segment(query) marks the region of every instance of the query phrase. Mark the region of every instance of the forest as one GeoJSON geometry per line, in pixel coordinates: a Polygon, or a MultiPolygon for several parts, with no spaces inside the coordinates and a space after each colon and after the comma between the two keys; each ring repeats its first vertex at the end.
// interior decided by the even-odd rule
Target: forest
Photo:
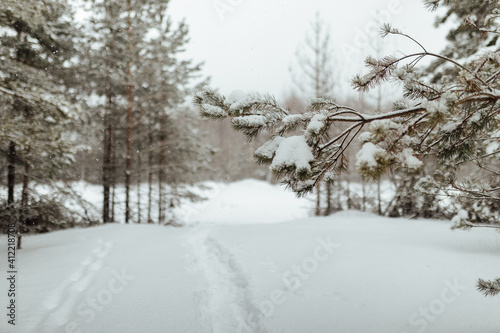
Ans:
{"type": "MultiPolygon", "coordinates": [[[[414,48],[385,54],[378,38],[365,60],[363,72],[342,83],[339,74],[343,64],[329,23],[319,8],[304,31],[304,42],[298,46],[289,70],[293,89],[282,95],[234,89],[229,94],[213,84],[219,73],[206,73],[204,60],[185,55],[191,41],[188,20],[170,15],[171,1],[147,0],[18,1],[2,0],[0,7],[0,215],[4,237],[1,243],[12,272],[31,271],[29,278],[16,275],[18,289],[25,290],[48,311],[17,308],[19,319],[25,312],[35,318],[16,331],[13,322],[3,320],[13,332],[113,332],[113,323],[124,321],[120,332],[133,332],[141,317],[128,326],[123,318],[128,303],[140,298],[141,289],[133,282],[153,275],[150,290],[163,290],[161,276],[174,269],[171,284],[185,290],[201,287],[189,301],[176,298],[187,313],[166,325],[156,314],[164,298],[155,299],[148,315],[151,332],[199,331],[204,332],[303,332],[317,327],[317,332],[365,332],[373,326],[376,332],[456,332],[458,313],[448,314],[456,304],[443,295],[447,293],[461,300],[463,290],[471,304],[487,307],[491,295],[497,307],[500,282],[498,265],[500,218],[500,44],[499,40],[500,4],[498,0],[480,1],[450,0],[424,0],[421,5],[435,18],[436,28],[446,29],[446,44],[437,52],[389,22],[380,25],[380,40],[397,39],[410,43],[414,48]],[[364,296],[372,311],[381,300],[373,293],[357,293],[349,277],[369,272],[355,268],[348,277],[337,277],[331,255],[342,252],[338,264],[347,267],[358,259],[354,247],[369,254],[381,239],[391,243],[376,281],[410,280],[422,273],[423,267],[400,280],[390,262],[411,261],[411,248],[420,254],[413,264],[428,260],[444,290],[427,305],[434,317],[396,297],[393,304],[404,303],[397,323],[389,314],[384,324],[374,324],[373,310],[359,328],[352,323],[352,314],[336,326],[333,320],[314,322],[324,303],[342,313],[343,306],[361,312],[364,296]],[[450,263],[462,257],[455,253],[445,265],[436,259],[440,240],[454,250],[481,254],[482,268],[456,268],[450,263]],[[65,264],[54,273],[64,282],[56,288],[47,276],[40,279],[46,287],[32,291],[39,257],[54,269],[59,259],[65,264]],[[144,266],[124,263],[126,257],[134,260],[133,248],[146,256],[149,267],[161,269],[158,253],[164,253],[170,267],[140,276],[144,266]],[[304,315],[309,325],[293,327],[293,314],[310,302],[315,305],[304,315]],[[320,270],[348,289],[324,291],[328,283],[314,276],[320,270]],[[76,245],[60,258],[52,246],[66,246],[66,240],[76,245]],[[114,302],[123,295],[110,286],[120,280],[129,299],[114,302]],[[73,267],[71,256],[91,252],[79,267],[73,267]],[[202,283],[189,275],[193,270],[206,277],[202,283]],[[304,258],[297,261],[278,247],[304,258]],[[133,242],[134,231],[146,245],[133,242]],[[100,317],[99,303],[110,318],[100,317]],[[432,235],[428,248],[423,233],[432,235]],[[459,287],[465,280],[473,290],[459,287]],[[285,240],[271,238],[280,232],[285,240]],[[281,287],[271,278],[278,275],[281,287]],[[196,307],[201,320],[194,320],[196,307]],[[370,229],[375,238],[364,235],[370,229]],[[188,256],[189,264],[180,261],[188,256]]],[[[240,1],[213,1],[213,15],[223,21],[234,11],[244,10],[240,1]]],[[[500,330],[500,322],[484,310],[481,324],[471,319],[468,332],[500,330]]],[[[377,285],[392,296],[389,286],[380,281],[377,285]]],[[[21,302],[8,293],[11,304],[21,302]]],[[[436,287],[436,279],[423,285],[436,287]]],[[[473,255],[466,262],[474,266],[473,255]]]]}

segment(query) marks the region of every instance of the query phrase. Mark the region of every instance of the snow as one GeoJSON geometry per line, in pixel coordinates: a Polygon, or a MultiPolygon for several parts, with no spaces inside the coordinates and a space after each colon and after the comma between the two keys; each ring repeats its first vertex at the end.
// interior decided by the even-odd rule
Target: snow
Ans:
{"type": "Polygon", "coordinates": [[[225,117],[228,115],[226,111],[219,107],[208,104],[202,104],[202,108],[204,113],[215,117],[225,117]]]}
{"type": "Polygon", "coordinates": [[[488,154],[492,154],[497,151],[500,147],[500,143],[498,142],[492,142],[486,146],[486,153],[488,154]]]}
{"type": "Polygon", "coordinates": [[[271,165],[271,170],[279,171],[285,168],[292,167],[296,168],[296,172],[310,172],[311,168],[309,163],[314,159],[312,152],[306,141],[304,136],[293,136],[284,139],[280,144],[276,152],[276,154],[271,165]]]}
{"type": "Polygon", "coordinates": [[[482,117],[480,113],[479,112],[475,112],[477,113],[474,113],[470,119],[471,122],[475,123],[479,123],[482,119],[482,117]]]}
{"type": "Polygon", "coordinates": [[[282,185],[272,185],[268,183],[251,179],[248,179],[224,185],[220,185],[209,201],[204,203],[200,209],[199,213],[188,218],[185,222],[189,224],[198,223],[226,223],[230,224],[243,223],[272,223],[288,221],[295,219],[304,218],[308,216],[311,203],[306,198],[297,198],[293,192],[286,190],[282,185]]]}
{"type": "MultiPolygon", "coordinates": [[[[448,110],[448,103],[457,103],[457,97],[455,93],[447,91],[441,95],[441,97],[435,100],[429,101],[424,101],[422,104],[427,110],[431,115],[440,114],[445,114],[448,110]]],[[[468,80],[475,80],[475,76],[467,72],[464,72],[464,77],[468,80]]]]}
{"type": "Polygon", "coordinates": [[[327,117],[325,115],[321,114],[317,114],[312,117],[307,127],[307,132],[317,135],[318,135],[325,126],[324,120],[325,121],[327,117]]]}
{"type": "Polygon", "coordinates": [[[417,158],[414,154],[413,150],[410,148],[404,148],[402,152],[400,157],[402,161],[402,165],[408,168],[408,169],[412,169],[415,170],[421,168],[423,164],[422,161],[417,158]]]}
{"type": "Polygon", "coordinates": [[[455,121],[451,121],[446,124],[443,125],[441,129],[444,132],[449,133],[457,129],[458,126],[460,126],[461,122],[455,121]]]}
{"type": "Polygon", "coordinates": [[[255,151],[255,155],[270,159],[273,157],[280,144],[283,142],[284,138],[280,136],[275,136],[270,140],[260,147],[255,151]]]}
{"type": "Polygon", "coordinates": [[[468,212],[462,209],[463,210],[459,210],[456,215],[452,218],[451,222],[455,225],[459,225],[464,222],[467,222],[469,218],[468,213],[468,212]]]}
{"type": "Polygon", "coordinates": [[[372,134],[369,132],[364,132],[359,135],[358,140],[362,143],[364,143],[370,141],[372,134]]]}
{"type": "Polygon", "coordinates": [[[246,100],[249,96],[248,94],[241,90],[234,90],[229,94],[228,99],[234,103],[238,102],[242,102],[246,100]]]}
{"type": "Polygon", "coordinates": [[[266,117],[261,115],[250,115],[246,116],[242,116],[238,117],[232,119],[232,124],[237,125],[245,127],[261,127],[266,125],[266,117]]]}
{"type": "MultiPolygon", "coordinates": [[[[66,230],[24,238],[24,249],[17,253],[18,274],[17,317],[16,328],[6,324],[5,316],[0,322],[1,333],[52,333],[75,332],[87,333],[184,332],[284,332],[291,333],[314,332],[355,332],[413,333],[498,332],[500,328],[500,297],[486,298],[475,289],[477,278],[491,279],[500,276],[500,234],[490,229],[474,229],[467,232],[450,230],[451,222],[428,220],[392,219],[355,211],[345,211],[326,217],[306,217],[311,204],[305,199],[298,199],[276,186],[253,180],[246,180],[235,183],[212,185],[211,198],[191,214],[189,226],[180,228],[146,225],[111,224],[92,228],[66,230]]],[[[1,278],[0,290],[7,291],[7,279],[1,278]]],[[[6,237],[1,237],[0,248],[6,249],[6,237]]]]}
{"type": "Polygon", "coordinates": [[[252,99],[250,95],[241,90],[235,90],[231,92],[231,93],[228,97],[228,101],[230,104],[230,110],[234,112],[235,111],[240,109],[246,105],[252,102],[252,99]]]}
{"type": "Polygon", "coordinates": [[[282,121],[285,126],[290,127],[288,126],[293,126],[299,123],[303,120],[303,115],[301,114],[291,114],[293,115],[288,115],[283,118],[282,121]]]}
{"type": "Polygon", "coordinates": [[[388,133],[391,129],[395,129],[400,127],[399,125],[390,119],[384,119],[382,120],[376,120],[370,123],[368,127],[368,128],[370,132],[379,133],[388,133]]]}
{"type": "Polygon", "coordinates": [[[360,151],[356,155],[357,160],[356,165],[357,167],[374,168],[377,166],[377,156],[383,156],[387,153],[383,149],[377,146],[370,142],[364,143],[360,151]]]}

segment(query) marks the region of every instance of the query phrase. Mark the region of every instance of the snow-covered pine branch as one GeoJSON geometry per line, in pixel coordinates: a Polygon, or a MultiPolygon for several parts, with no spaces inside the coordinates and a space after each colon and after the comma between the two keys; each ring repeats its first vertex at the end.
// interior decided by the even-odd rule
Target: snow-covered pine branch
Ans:
{"type": "MultiPolygon", "coordinates": [[[[414,40],[424,51],[407,55],[382,57],[381,59],[367,58],[368,74],[353,78],[353,85],[360,91],[366,91],[385,81],[392,81],[401,84],[406,98],[414,101],[413,106],[406,103],[395,103],[395,109],[373,115],[363,114],[351,107],[341,105],[327,97],[315,98],[310,101],[305,113],[293,116],[271,96],[247,95],[240,92],[234,96],[226,97],[207,87],[196,94],[194,101],[204,117],[212,119],[230,118],[234,129],[243,133],[250,138],[262,133],[269,135],[269,140],[255,154],[259,163],[269,164],[276,176],[300,195],[311,191],[316,184],[342,171],[346,162],[344,152],[357,135],[365,131],[360,138],[363,148],[357,166],[366,177],[379,178],[388,168],[403,169],[414,172],[421,168],[423,159],[435,160],[454,175],[464,163],[488,164],[499,156],[486,154],[499,140],[491,140],[500,125],[498,100],[500,88],[496,79],[500,73],[500,59],[499,50],[489,51],[474,58],[461,61],[427,51],[421,44],[414,40]],[[430,82],[418,67],[420,60],[426,57],[435,58],[451,64],[457,74],[456,79],[430,82]],[[311,158],[295,160],[291,157],[285,162],[280,154],[279,163],[275,161],[281,146],[288,138],[302,136],[301,140],[307,144],[311,158]],[[348,128],[338,131],[337,123],[350,123],[348,128]]],[[[399,30],[388,26],[383,26],[384,35],[393,34],[413,39],[399,30]]],[[[498,170],[482,167],[483,173],[489,173],[490,181],[498,184],[498,170]]],[[[496,190],[490,197],[499,197],[496,190]]],[[[442,1],[429,1],[437,5],[442,1]]]]}
{"type": "MultiPolygon", "coordinates": [[[[194,101],[205,117],[218,119],[231,118],[234,128],[250,137],[266,132],[271,138],[255,152],[258,162],[268,164],[276,176],[300,195],[311,191],[320,182],[331,179],[344,170],[346,160],[344,153],[358,135],[363,146],[357,156],[357,167],[364,176],[379,178],[387,169],[404,170],[408,174],[416,174],[427,160],[436,165],[435,175],[422,178],[416,190],[440,192],[455,199],[463,208],[453,220],[457,227],[467,229],[480,225],[495,228],[499,227],[500,205],[500,166],[498,153],[500,146],[500,85],[498,79],[500,72],[500,50],[498,46],[498,0],[493,0],[483,7],[478,4],[471,8],[481,16],[468,19],[471,23],[466,29],[458,28],[452,31],[455,36],[462,36],[451,42],[458,47],[445,49],[445,54],[429,53],[422,44],[400,31],[387,25],[383,27],[382,36],[397,35],[413,40],[423,51],[401,56],[388,56],[377,59],[370,57],[366,59],[368,74],[355,76],[351,83],[360,92],[367,91],[388,80],[401,84],[405,97],[414,103],[396,102],[393,110],[373,115],[364,114],[350,107],[337,104],[333,99],[326,97],[312,99],[304,114],[291,115],[272,97],[245,96],[244,101],[231,101],[208,87],[197,94],[194,101]],[[456,186],[460,173],[471,165],[478,167],[461,186],[456,186]],[[417,66],[423,58],[433,58],[437,63],[426,69],[417,66]],[[347,129],[339,130],[335,123],[349,123],[347,129]],[[464,39],[470,41],[466,51],[462,44],[464,39]],[[479,42],[472,40],[472,36],[480,36],[479,42]]],[[[465,1],[427,0],[425,5],[432,10],[443,4],[460,17],[467,16],[472,5],[465,1]]],[[[499,280],[491,281],[479,280],[478,289],[486,295],[497,295],[500,291],[499,280]]]]}
{"type": "Polygon", "coordinates": [[[410,117],[425,111],[425,107],[417,106],[375,115],[365,115],[352,108],[336,104],[333,100],[326,98],[318,98],[311,101],[306,113],[298,115],[292,115],[273,98],[268,96],[254,95],[247,95],[237,100],[233,97],[226,97],[207,87],[195,95],[194,102],[199,108],[203,117],[211,119],[219,119],[230,118],[234,129],[252,138],[264,129],[272,138],[254,153],[258,163],[268,164],[275,175],[294,190],[297,194],[302,195],[312,190],[315,185],[326,177],[330,179],[332,175],[340,172],[345,166],[346,161],[344,153],[355,137],[366,124],[387,119],[410,117]],[[338,122],[349,123],[354,123],[351,127],[330,138],[333,124],[338,122]]]}

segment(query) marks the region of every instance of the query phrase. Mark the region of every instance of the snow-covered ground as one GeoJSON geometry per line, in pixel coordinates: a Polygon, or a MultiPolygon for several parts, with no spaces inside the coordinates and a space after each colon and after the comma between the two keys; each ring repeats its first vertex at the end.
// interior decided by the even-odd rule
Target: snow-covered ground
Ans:
{"type": "MultiPolygon", "coordinates": [[[[354,211],[340,212],[329,217],[309,218],[311,201],[298,199],[281,188],[256,181],[247,181],[211,187],[211,200],[186,207],[184,218],[190,223],[181,228],[152,225],[106,225],[93,228],[67,230],[24,238],[22,251],[17,253],[16,327],[7,324],[7,279],[3,277],[0,283],[4,313],[0,322],[0,332],[44,333],[77,332],[85,333],[258,332],[397,332],[500,332],[500,297],[486,298],[474,289],[477,278],[494,278],[500,276],[500,234],[491,230],[451,231],[449,222],[423,220],[391,219],[354,211]]],[[[6,238],[2,236],[0,267],[5,277],[6,238]]]]}

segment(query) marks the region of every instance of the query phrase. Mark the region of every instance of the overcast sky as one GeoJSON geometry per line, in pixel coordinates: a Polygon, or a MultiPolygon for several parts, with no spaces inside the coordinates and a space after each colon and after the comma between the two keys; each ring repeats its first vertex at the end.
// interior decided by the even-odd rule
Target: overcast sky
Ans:
{"type": "MultiPolygon", "coordinates": [[[[364,69],[362,61],[367,55],[376,53],[367,45],[376,43],[380,24],[387,22],[416,38],[430,50],[438,52],[443,48],[445,29],[436,30],[433,25],[436,13],[429,13],[420,0],[358,0],[352,1],[326,0],[170,0],[169,12],[173,19],[178,20],[184,18],[189,26],[191,39],[187,54],[191,58],[205,62],[204,73],[212,77],[212,86],[227,94],[236,89],[273,93],[278,96],[283,96],[294,87],[289,72],[297,47],[304,41],[306,33],[318,10],[322,19],[330,25],[332,39],[340,84],[344,93],[351,77],[364,69]]],[[[391,37],[384,45],[384,54],[394,54],[398,49],[408,53],[417,49],[414,45],[403,42],[401,38],[391,37]]]]}

